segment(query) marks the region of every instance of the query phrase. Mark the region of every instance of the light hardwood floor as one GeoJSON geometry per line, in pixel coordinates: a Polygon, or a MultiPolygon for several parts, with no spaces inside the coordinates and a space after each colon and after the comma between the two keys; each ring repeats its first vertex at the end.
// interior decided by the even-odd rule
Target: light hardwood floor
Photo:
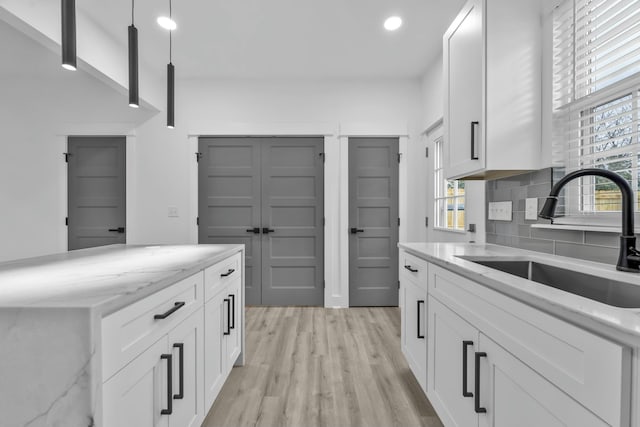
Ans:
{"type": "Polygon", "coordinates": [[[246,366],[234,368],[204,423],[205,427],[277,426],[308,427],[318,426],[337,427],[369,427],[416,426],[436,427],[442,425],[409,369],[400,348],[400,314],[398,308],[360,308],[338,309],[287,307],[251,307],[246,309],[246,366]]]}

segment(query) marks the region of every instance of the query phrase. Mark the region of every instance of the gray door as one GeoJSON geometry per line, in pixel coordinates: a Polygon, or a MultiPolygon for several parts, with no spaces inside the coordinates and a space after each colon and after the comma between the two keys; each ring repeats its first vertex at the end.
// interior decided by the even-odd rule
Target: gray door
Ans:
{"type": "Polygon", "coordinates": [[[398,210],[399,156],[399,138],[349,138],[349,220],[350,228],[349,261],[349,296],[350,306],[398,306],[398,240],[399,214],[398,210]]]}
{"type": "Polygon", "coordinates": [[[71,250],[115,244],[126,243],[126,137],[69,137],[67,158],[68,164],[68,249],[71,250]]]}
{"type": "Polygon", "coordinates": [[[198,166],[199,180],[199,243],[218,244],[222,243],[246,245],[245,260],[245,300],[248,305],[261,305],[261,259],[262,255],[261,222],[261,153],[260,140],[253,138],[201,137],[199,141],[199,151],[201,155],[198,166]]]}
{"type": "Polygon", "coordinates": [[[323,160],[322,156],[323,138],[250,138],[202,137],[199,141],[200,160],[199,167],[199,243],[242,243],[246,245],[246,304],[251,305],[323,305],[323,160]]]}

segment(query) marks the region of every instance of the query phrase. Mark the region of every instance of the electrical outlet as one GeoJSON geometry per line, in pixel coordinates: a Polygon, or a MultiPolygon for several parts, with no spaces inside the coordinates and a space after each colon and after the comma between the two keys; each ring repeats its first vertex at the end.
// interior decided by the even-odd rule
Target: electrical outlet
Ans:
{"type": "Polygon", "coordinates": [[[169,207],[168,208],[168,217],[179,217],[179,215],[178,208],[176,207],[171,206],[169,207]]]}
{"type": "Polygon", "coordinates": [[[526,200],[525,211],[525,220],[533,221],[537,220],[538,216],[538,199],[536,198],[527,198],[526,200]]]}
{"type": "Polygon", "coordinates": [[[489,202],[488,217],[489,220],[504,221],[512,221],[512,201],[508,201],[504,202],[489,202]]]}

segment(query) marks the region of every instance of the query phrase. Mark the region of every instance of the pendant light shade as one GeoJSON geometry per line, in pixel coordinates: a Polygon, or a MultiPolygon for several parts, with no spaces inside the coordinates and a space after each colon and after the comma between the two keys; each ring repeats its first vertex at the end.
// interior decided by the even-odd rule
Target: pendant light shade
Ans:
{"type": "Polygon", "coordinates": [[[174,65],[170,62],[167,66],[167,127],[171,129],[175,128],[175,82],[174,65]]]}
{"type": "Polygon", "coordinates": [[[129,78],[129,106],[135,108],[139,108],[139,91],[138,68],[138,31],[134,24],[134,0],[132,0],[132,22],[128,29],[129,78]]]}
{"type": "Polygon", "coordinates": [[[61,0],[61,33],[62,55],[62,67],[69,70],[76,70],[77,66],[76,49],[76,25],[75,0],[61,0]]]}

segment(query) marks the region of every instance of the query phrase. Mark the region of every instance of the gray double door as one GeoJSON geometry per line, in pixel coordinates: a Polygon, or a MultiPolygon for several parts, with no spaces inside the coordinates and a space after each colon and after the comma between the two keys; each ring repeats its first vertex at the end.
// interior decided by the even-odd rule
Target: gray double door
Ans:
{"type": "Polygon", "coordinates": [[[349,296],[350,306],[398,306],[398,259],[399,217],[398,199],[399,177],[399,138],[349,138],[349,222],[350,226],[349,259],[349,296]]]}
{"type": "Polygon", "coordinates": [[[324,181],[323,138],[280,137],[200,137],[199,145],[199,243],[233,243],[246,245],[246,305],[288,305],[323,306],[324,296],[324,181]]]}
{"type": "Polygon", "coordinates": [[[69,137],[67,143],[68,218],[68,249],[72,250],[113,244],[126,243],[126,137],[69,137]]]}

